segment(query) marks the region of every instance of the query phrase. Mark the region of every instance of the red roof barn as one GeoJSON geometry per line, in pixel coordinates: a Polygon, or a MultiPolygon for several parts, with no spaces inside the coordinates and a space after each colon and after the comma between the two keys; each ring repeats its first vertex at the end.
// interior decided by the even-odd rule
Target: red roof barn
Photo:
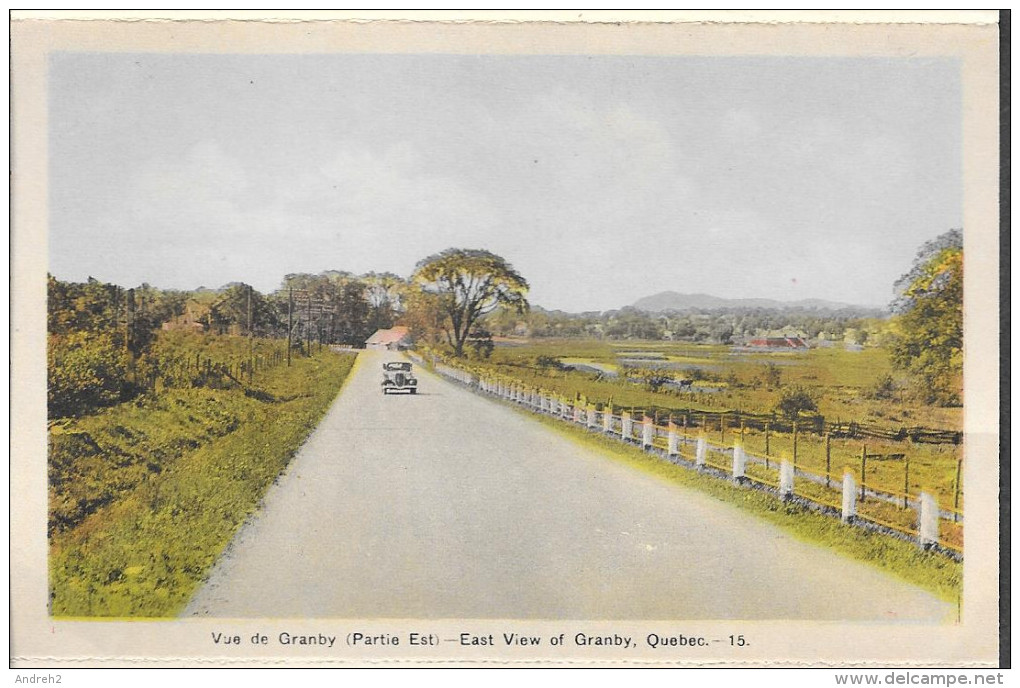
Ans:
{"type": "Polygon", "coordinates": [[[788,336],[784,337],[761,337],[753,339],[749,342],[749,346],[763,348],[796,349],[805,349],[809,348],[807,343],[801,337],[793,336],[788,336]]]}
{"type": "Polygon", "coordinates": [[[382,329],[378,330],[366,340],[365,345],[367,349],[382,350],[395,350],[409,348],[411,341],[408,329],[407,327],[400,326],[387,329],[382,329]]]}

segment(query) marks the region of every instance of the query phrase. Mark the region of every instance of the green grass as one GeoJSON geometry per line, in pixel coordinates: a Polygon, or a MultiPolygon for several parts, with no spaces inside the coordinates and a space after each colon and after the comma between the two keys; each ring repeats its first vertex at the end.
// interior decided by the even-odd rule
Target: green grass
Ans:
{"type": "Polygon", "coordinates": [[[260,500],[320,419],[353,367],[355,358],[326,352],[311,358],[295,357],[293,367],[280,366],[261,372],[255,379],[256,389],[176,389],[64,424],[51,437],[50,575],[52,615],[62,617],[164,617],[178,614],[244,520],[255,511],[260,500]]]}
{"type": "Polygon", "coordinates": [[[582,393],[600,401],[613,397],[618,404],[640,408],[648,406],[676,406],[695,407],[710,411],[742,409],[753,412],[770,412],[776,404],[778,392],[757,384],[766,363],[775,363],[779,368],[783,385],[805,386],[816,395],[821,413],[833,421],[839,419],[895,427],[915,425],[954,430],[962,428],[962,409],[919,404],[905,395],[896,400],[870,399],[865,391],[888,373],[904,385],[907,381],[893,369],[887,351],[878,347],[856,352],[847,351],[841,347],[818,348],[797,352],[735,352],[730,346],[667,342],[613,342],[568,339],[564,340],[533,340],[524,345],[496,348],[489,360],[472,360],[471,365],[492,369],[507,368],[517,373],[529,368],[535,380],[549,379],[553,385],[582,393]],[[593,385],[593,374],[581,372],[568,373],[537,365],[538,357],[594,363],[616,368],[621,353],[662,354],[682,372],[685,368],[703,366],[710,382],[719,383],[723,390],[719,393],[648,392],[626,382],[605,380],[593,385]]]}
{"type": "Polygon", "coordinates": [[[819,513],[793,502],[785,503],[772,494],[763,491],[739,487],[726,480],[670,463],[630,445],[583,430],[549,417],[529,414],[537,421],[574,441],[632,467],[672,483],[695,489],[731,504],[787,531],[802,541],[824,546],[843,555],[870,564],[907,582],[927,590],[946,601],[957,602],[962,590],[963,564],[940,554],[923,551],[914,544],[891,536],[843,524],[836,518],[819,513]]]}

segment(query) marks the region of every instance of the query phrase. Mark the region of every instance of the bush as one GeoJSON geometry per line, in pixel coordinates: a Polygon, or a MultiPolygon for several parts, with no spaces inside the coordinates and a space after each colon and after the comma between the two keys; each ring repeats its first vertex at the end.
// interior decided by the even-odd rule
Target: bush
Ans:
{"type": "Polygon", "coordinates": [[[865,391],[865,397],[872,399],[886,400],[895,398],[897,387],[891,375],[885,374],[869,387],[865,391]]]}
{"type": "Polygon", "coordinates": [[[48,416],[52,418],[82,415],[119,402],[126,385],[130,359],[128,354],[116,347],[110,334],[74,333],[50,337],[47,354],[48,416]]]}
{"type": "Polygon", "coordinates": [[[657,392],[665,385],[672,380],[672,376],[660,370],[648,369],[642,369],[637,371],[636,377],[642,381],[647,391],[653,392],[657,392]]]}
{"type": "Polygon", "coordinates": [[[763,365],[760,380],[761,385],[768,389],[774,389],[780,387],[781,383],[781,372],[779,367],[774,363],[769,362],[763,365]]]}
{"type": "Polygon", "coordinates": [[[474,357],[477,359],[489,358],[494,350],[494,344],[491,333],[484,330],[479,329],[471,332],[467,341],[474,353],[474,357]]]}
{"type": "Polygon", "coordinates": [[[817,413],[817,402],[811,393],[806,389],[802,387],[791,387],[781,390],[776,406],[776,411],[786,417],[792,419],[796,418],[803,413],[817,413]]]}

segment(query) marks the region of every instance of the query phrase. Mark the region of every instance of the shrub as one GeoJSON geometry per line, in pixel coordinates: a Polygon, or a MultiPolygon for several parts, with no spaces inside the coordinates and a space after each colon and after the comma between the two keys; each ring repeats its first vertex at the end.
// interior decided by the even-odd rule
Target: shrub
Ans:
{"type": "Polygon", "coordinates": [[[763,365],[760,379],[763,386],[768,389],[773,389],[778,388],[781,384],[781,372],[778,366],[774,363],[769,362],[763,365]]]}
{"type": "Polygon", "coordinates": [[[118,403],[126,384],[129,367],[129,354],[116,347],[110,335],[75,332],[68,335],[50,336],[47,354],[48,414],[50,418],[82,415],[103,407],[118,403]]]}
{"type": "Polygon", "coordinates": [[[784,416],[788,418],[794,419],[803,413],[813,413],[817,412],[817,403],[813,396],[806,388],[799,387],[793,387],[785,388],[781,390],[776,406],[776,411],[784,416]]]}
{"type": "Polygon", "coordinates": [[[894,380],[891,375],[885,374],[877,380],[869,387],[865,391],[866,398],[875,399],[886,400],[894,398],[897,388],[894,380]]]}

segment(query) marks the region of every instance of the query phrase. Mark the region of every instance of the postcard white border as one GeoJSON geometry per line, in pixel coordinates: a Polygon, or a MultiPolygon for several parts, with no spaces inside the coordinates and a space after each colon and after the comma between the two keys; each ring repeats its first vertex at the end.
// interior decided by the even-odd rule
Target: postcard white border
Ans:
{"type": "Polygon", "coordinates": [[[465,663],[739,666],[996,666],[998,649],[998,178],[998,35],[994,11],[847,15],[843,13],[787,15],[676,13],[580,13],[532,15],[424,14],[361,13],[355,18],[304,12],[272,20],[243,13],[241,21],[213,22],[226,15],[210,12],[201,17],[116,13],[85,21],[54,13],[15,13],[11,27],[12,47],[13,194],[12,221],[11,653],[13,666],[132,666],[285,665],[292,666],[465,663]],[[498,633],[509,630],[547,635],[582,630],[644,634],[663,623],[490,620],[297,620],[55,621],[46,611],[46,506],[45,313],[47,160],[46,55],[55,50],[261,53],[332,52],[547,54],[946,56],[961,59],[964,104],[965,226],[965,400],[967,515],[963,623],[945,626],[756,621],[668,622],[677,632],[724,634],[739,632],[755,638],[753,649],[664,654],[654,651],[602,652],[493,650],[486,654],[458,649],[429,654],[404,646],[383,652],[261,649],[249,647],[226,652],[210,644],[210,629],[229,629],[247,637],[256,632],[332,632],[357,629],[405,633],[424,625],[439,632],[498,633]]]}

